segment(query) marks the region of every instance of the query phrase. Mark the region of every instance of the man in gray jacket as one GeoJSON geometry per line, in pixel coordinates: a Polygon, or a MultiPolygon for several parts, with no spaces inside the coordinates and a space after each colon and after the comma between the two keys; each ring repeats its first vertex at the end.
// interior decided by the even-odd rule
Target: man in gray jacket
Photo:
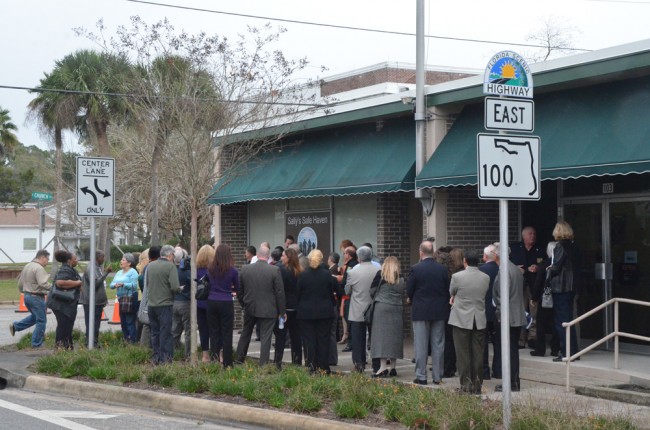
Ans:
{"type": "MultiPolygon", "coordinates": [[[[152,262],[147,266],[146,275],[148,306],[148,314],[150,322],[151,340],[153,355],[152,360],[154,364],[169,363],[173,362],[172,311],[174,296],[180,289],[177,269],[173,262],[174,248],[168,244],[160,248],[160,258],[152,262]]],[[[149,253],[155,255],[158,247],[151,247],[149,253]]]]}
{"type": "Polygon", "coordinates": [[[461,388],[461,392],[480,395],[483,377],[482,363],[486,324],[485,305],[485,297],[489,287],[490,277],[478,270],[479,254],[473,250],[467,250],[464,257],[464,265],[465,269],[452,275],[450,289],[452,307],[449,320],[449,324],[453,327],[453,336],[461,388]]]}
{"type": "Polygon", "coordinates": [[[356,371],[361,373],[364,372],[366,361],[366,336],[367,326],[365,322],[364,315],[365,311],[371,303],[370,288],[373,280],[379,270],[371,261],[372,257],[372,250],[366,246],[362,246],[357,250],[358,264],[348,272],[345,288],[345,293],[350,296],[350,307],[348,320],[351,324],[352,346],[352,358],[356,371]]]}
{"type": "MultiPolygon", "coordinates": [[[[522,326],[526,326],[526,314],[524,306],[524,297],[523,292],[524,278],[522,273],[517,266],[508,259],[509,250],[506,244],[501,250],[501,245],[495,243],[496,247],[497,260],[497,264],[508,264],[509,292],[509,297],[502,300],[509,300],[510,352],[510,361],[511,391],[520,391],[519,364],[519,353],[518,342],[522,326]]],[[[501,320],[501,303],[499,273],[495,279],[493,290],[493,299],[496,306],[496,318],[499,323],[501,320]]],[[[495,388],[497,392],[502,390],[502,385],[497,385],[495,388]]]]}
{"type": "MultiPolygon", "coordinates": [[[[239,275],[240,287],[238,298],[244,310],[244,324],[237,347],[236,357],[238,362],[243,362],[246,356],[255,324],[259,324],[261,344],[259,366],[267,364],[269,360],[273,329],[277,319],[282,315],[286,320],[286,314],[284,288],[279,267],[267,263],[271,252],[267,246],[261,246],[257,253],[258,260],[242,268],[239,275]]],[[[276,363],[279,368],[282,363],[276,363]]]]}

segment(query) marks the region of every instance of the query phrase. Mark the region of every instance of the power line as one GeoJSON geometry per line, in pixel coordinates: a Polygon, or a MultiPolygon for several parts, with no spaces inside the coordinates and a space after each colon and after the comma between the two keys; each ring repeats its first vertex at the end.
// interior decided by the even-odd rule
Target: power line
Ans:
{"type": "MultiPolygon", "coordinates": [[[[308,25],[333,28],[358,31],[405,36],[416,36],[415,33],[402,32],[350,26],[339,25],[289,19],[230,12],[220,11],[208,9],[177,5],[141,0],[125,0],[130,2],[194,11],[233,16],[282,22],[296,24],[308,25]]],[[[426,38],[455,41],[490,44],[518,46],[525,47],[541,48],[548,49],[546,45],[520,43],[477,39],[432,35],[425,35],[426,38]]],[[[592,50],[581,48],[559,47],[558,49],[588,52],[592,50]]]]}
{"type": "Polygon", "coordinates": [[[130,94],[126,93],[115,93],[90,91],[72,90],[49,88],[42,88],[2,85],[0,85],[0,89],[25,90],[40,93],[56,93],[67,94],[90,95],[117,97],[135,98],[139,98],[143,97],[157,99],[191,99],[201,101],[213,101],[223,103],[261,104],[270,105],[293,106],[320,107],[325,107],[326,105],[314,103],[288,102],[272,102],[245,100],[228,100],[212,98],[192,98],[187,96],[183,97],[155,95],[130,94]]]}

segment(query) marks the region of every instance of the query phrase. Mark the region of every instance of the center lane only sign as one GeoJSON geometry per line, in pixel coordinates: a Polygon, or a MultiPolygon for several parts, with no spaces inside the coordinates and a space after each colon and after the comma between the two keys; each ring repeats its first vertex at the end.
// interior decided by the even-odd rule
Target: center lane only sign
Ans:
{"type": "Polygon", "coordinates": [[[481,134],[477,135],[477,154],[479,187],[479,198],[488,199],[540,200],[540,138],[536,136],[523,136],[488,134],[481,134]]]}
{"type": "Polygon", "coordinates": [[[114,182],[115,168],[115,160],[112,158],[88,157],[77,157],[77,181],[76,198],[77,216],[84,217],[113,217],[115,204],[115,186],[114,182]]]}

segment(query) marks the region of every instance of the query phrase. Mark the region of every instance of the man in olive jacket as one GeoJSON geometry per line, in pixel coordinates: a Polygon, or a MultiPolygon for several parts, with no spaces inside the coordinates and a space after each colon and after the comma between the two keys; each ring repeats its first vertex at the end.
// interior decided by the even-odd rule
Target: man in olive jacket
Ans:
{"type": "MultiPolygon", "coordinates": [[[[281,316],[286,317],[286,308],[283,281],[278,267],[267,263],[271,252],[267,246],[261,246],[257,253],[258,260],[254,263],[244,266],[239,273],[240,283],[240,290],[238,296],[240,303],[244,309],[244,324],[238,344],[236,353],[237,361],[241,362],[245,360],[253,329],[256,323],[259,324],[261,344],[259,366],[267,364],[269,360],[273,329],[276,321],[281,316]]],[[[278,367],[282,363],[276,363],[278,367]]]]}
{"type": "Polygon", "coordinates": [[[153,353],[152,360],[154,364],[171,363],[173,358],[172,313],[174,296],[180,289],[177,269],[173,262],[174,248],[169,245],[164,245],[161,250],[157,247],[151,247],[149,251],[150,258],[158,256],[155,254],[159,252],[160,258],[148,264],[146,272],[146,280],[148,300],[148,314],[150,322],[151,338],[153,353]]]}

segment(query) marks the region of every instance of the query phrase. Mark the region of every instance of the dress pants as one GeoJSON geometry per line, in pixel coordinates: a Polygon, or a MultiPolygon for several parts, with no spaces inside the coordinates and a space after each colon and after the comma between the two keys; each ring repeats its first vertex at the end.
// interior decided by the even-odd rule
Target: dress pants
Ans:
{"type": "Polygon", "coordinates": [[[444,362],[445,336],[446,320],[437,320],[433,321],[413,321],[414,342],[415,356],[416,361],[415,366],[416,379],[427,381],[427,372],[428,352],[429,344],[431,345],[432,367],[432,372],[433,382],[437,383],[441,382],[443,374],[444,362]]]}
{"type": "Polygon", "coordinates": [[[510,332],[510,343],[509,347],[510,355],[511,389],[520,388],[519,367],[520,369],[519,356],[519,347],[518,343],[521,333],[522,327],[510,327],[509,334],[510,332]]]}
{"type": "Polygon", "coordinates": [[[286,342],[287,333],[290,339],[291,355],[291,363],[297,365],[302,365],[302,360],[303,356],[302,351],[302,342],[299,322],[296,318],[296,310],[286,310],[287,318],[285,322],[284,329],[280,330],[279,327],[279,322],[277,319],[274,324],[275,346],[274,362],[280,367],[283,359],[286,342]]]}
{"type": "Polygon", "coordinates": [[[148,307],[148,313],[150,322],[151,340],[152,350],[153,348],[152,360],[154,364],[173,363],[173,347],[172,324],[172,305],[167,306],[159,306],[155,307],[151,306],[148,307]]]}
{"type": "Polygon", "coordinates": [[[499,323],[494,321],[488,321],[487,324],[484,343],[483,368],[483,379],[488,379],[491,375],[497,378],[501,378],[501,352],[500,329],[499,323]],[[489,355],[489,346],[490,340],[492,340],[493,346],[492,372],[490,374],[489,355]]]}
{"type": "Polygon", "coordinates": [[[349,321],[352,338],[352,360],[356,370],[362,372],[366,364],[366,336],[367,326],[365,322],[349,321]]]}
{"type": "Polygon", "coordinates": [[[233,363],[233,357],[232,344],[234,320],[234,305],[232,300],[225,301],[207,300],[207,306],[206,313],[209,336],[211,362],[219,362],[219,352],[223,344],[223,367],[231,367],[233,363]]]}
{"type": "MultiPolygon", "coordinates": [[[[104,305],[95,305],[94,326],[94,346],[98,346],[98,338],[100,330],[101,318],[104,309],[104,305]]],[[[88,342],[89,338],[89,334],[90,318],[89,320],[90,305],[86,304],[83,304],[83,308],[84,312],[86,341],[88,342]]]]}
{"type": "MultiPolygon", "coordinates": [[[[571,291],[566,293],[553,293],[553,304],[555,327],[560,339],[560,354],[564,356],[566,353],[566,329],[562,325],[563,322],[570,322],[573,318],[573,311],[575,294],[571,291]]],[[[570,330],[571,339],[570,340],[570,356],[578,352],[576,326],[572,326],[570,330]]]]}
{"type": "Polygon", "coordinates": [[[238,362],[244,362],[247,354],[253,330],[256,324],[260,327],[260,338],[261,340],[259,366],[265,366],[269,361],[273,330],[276,318],[260,318],[244,313],[244,323],[238,344],[236,354],[238,362]]]}
{"type": "Polygon", "coordinates": [[[485,330],[478,330],[474,321],[474,329],[464,329],[459,327],[453,326],[453,331],[456,361],[462,391],[473,394],[479,394],[481,390],[483,378],[483,365],[482,367],[485,334],[485,330]]]}
{"type": "Polygon", "coordinates": [[[539,303],[537,309],[536,328],[535,351],[538,356],[543,356],[546,352],[546,335],[551,334],[551,355],[556,356],[560,353],[560,344],[559,335],[555,329],[554,316],[553,309],[543,308],[539,303]]]}
{"type": "Polygon", "coordinates": [[[310,371],[313,372],[320,370],[330,374],[329,359],[329,354],[331,323],[331,318],[326,319],[301,319],[299,322],[301,332],[303,336],[303,340],[307,347],[307,352],[309,356],[307,360],[310,365],[310,371]]]}
{"type": "Polygon", "coordinates": [[[197,323],[199,334],[201,350],[204,351],[209,351],[209,331],[207,319],[206,308],[197,307],[197,323]]]}
{"type": "Polygon", "coordinates": [[[191,301],[179,301],[175,300],[173,304],[173,312],[172,333],[174,340],[174,347],[180,350],[182,346],[181,337],[184,332],[184,354],[186,358],[190,358],[191,348],[191,320],[190,316],[191,310],[191,301]]]}
{"type": "Polygon", "coordinates": [[[338,314],[337,310],[338,308],[335,304],[334,308],[333,317],[331,321],[330,335],[329,354],[329,366],[336,366],[338,362],[337,336],[338,322],[338,314]]]}

